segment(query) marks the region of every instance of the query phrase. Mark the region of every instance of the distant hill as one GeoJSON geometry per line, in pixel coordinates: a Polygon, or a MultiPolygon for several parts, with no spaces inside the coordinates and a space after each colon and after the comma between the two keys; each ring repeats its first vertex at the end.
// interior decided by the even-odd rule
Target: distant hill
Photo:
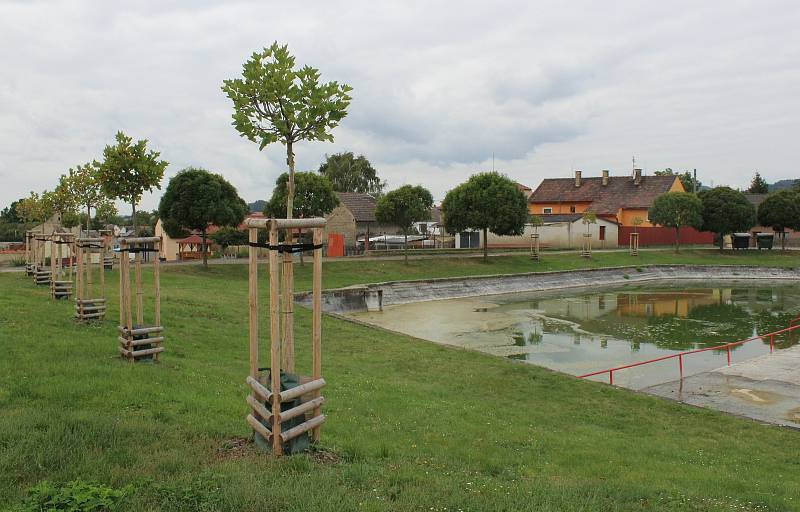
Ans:
{"type": "Polygon", "coordinates": [[[800,181],[800,179],[784,179],[786,180],[781,180],[772,184],[769,184],[769,191],[771,192],[783,189],[790,188],[793,186],[795,182],[800,181]]]}
{"type": "Polygon", "coordinates": [[[256,201],[248,204],[248,205],[250,212],[263,212],[266,205],[267,201],[263,200],[258,200],[256,201]]]}

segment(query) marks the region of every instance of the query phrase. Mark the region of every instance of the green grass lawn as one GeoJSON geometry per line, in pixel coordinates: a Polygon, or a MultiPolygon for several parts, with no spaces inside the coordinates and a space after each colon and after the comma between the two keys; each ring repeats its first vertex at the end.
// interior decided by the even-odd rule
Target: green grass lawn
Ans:
{"type": "MultiPolygon", "coordinates": [[[[322,430],[322,453],[275,459],[238,441],[251,435],[246,423],[247,325],[246,266],[218,264],[207,271],[198,266],[166,267],[163,272],[163,320],[167,336],[161,365],[127,364],[116,357],[117,273],[109,274],[109,318],[92,326],[72,322],[72,303],[49,301],[47,292],[20,274],[0,274],[0,510],[20,503],[28,488],[45,479],[60,484],[78,479],[129,488],[122,510],[669,510],[800,510],[800,433],[678,404],[482,354],[449,348],[327,317],[323,321],[326,412],[328,420],[322,430]]],[[[372,262],[345,261],[325,263],[325,287],[398,279],[503,273],[636,263],[736,263],[796,266],[798,256],[767,254],[720,255],[713,251],[687,251],[677,257],[670,253],[642,253],[638,260],[623,254],[598,253],[590,263],[573,256],[550,256],[537,265],[523,256],[496,257],[488,265],[471,259],[372,262]]],[[[310,313],[298,307],[297,349],[300,368],[308,368],[310,313]]],[[[298,289],[309,288],[310,265],[297,269],[298,289]]],[[[262,288],[262,310],[266,309],[266,283],[262,288]]]]}

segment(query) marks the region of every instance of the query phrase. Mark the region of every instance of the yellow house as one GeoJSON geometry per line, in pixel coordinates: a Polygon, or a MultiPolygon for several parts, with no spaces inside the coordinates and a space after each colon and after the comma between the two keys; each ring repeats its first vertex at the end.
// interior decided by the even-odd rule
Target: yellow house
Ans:
{"type": "Polygon", "coordinates": [[[581,171],[575,171],[575,178],[563,178],[545,179],[530,196],[528,205],[530,214],[539,215],[581,213],[590,212],[624,226],[633,226],[636,218],[642,219],[641,226],[646,227],[652,226],[648,219],[647,212],[656,197],[666,192],[685,191],[678,176],[644,176],[640,169],[635,169],[631,176],[610,176],[609,171],[604,170],[601,177],[584,178],[581,171]]]}

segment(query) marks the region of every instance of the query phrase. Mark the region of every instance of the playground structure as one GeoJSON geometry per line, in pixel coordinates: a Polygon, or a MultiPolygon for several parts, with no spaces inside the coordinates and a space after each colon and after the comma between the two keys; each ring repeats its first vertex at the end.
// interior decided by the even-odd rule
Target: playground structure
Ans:
{"type": "Polygon", "coordinates": [[[59,300],[68,299],[72,293],[73,268],[75,235],[69,232],[54,232],[51,238],[50,248],[51,294],[52,298],[59,300]]]}
{"type": "Polygon", "coordinates": [[[639,252],[639,233],[637,232],[630,233],[629,248],[631,256],[638,256],[639,252]]]}
{"type": "Polygon", "coordinates": [[[105,282],[105,267],[104,263],[108,252],[108,245],[103,238],[78,238],[75,243],[76,255],[75,292],[75,318],[82,320],[87,320],[103,318],[106,312],[105,282]],[[96,286],[94,281],[95,267],[98,275],[96,286]]]}
{"type": "Polygon", "coordinates": [[[163,326],[161,325],[159,260],[158,255],[162,242],[160,237],[138,237],[119,239],[120,251],[120,279],[119,292],[120,296],[118,350],[121,356],[132,362],[143,360],[158,362],[160,353],[164,351],[163,342],[163,326]],[[154,253],[154,258],[149,258],[152,262],[153,296],[154,313],[152,323],[145,325],[142,278],[143,254],[154,253]],[[130,254],[134,254],[135,324],[134,322],[130,270],[130,254]]]}
{"type": "Polygon", "coordinates": [[[41,286],[50,286],[51,278],[51,269],[46,266],[46,250],[48,242],[52,241],[52,234],[39,233],[34,234],[32,252],[33,275],[35,284],[41,286]]]}
{"type": "Polygon", "coordinates": [[[251,411],[245,418],[253,430],[257,445],[270,449],[276,457],[286,453],[295,453],[304,449],[309,441],[318,442],[320,435],[320,427],[326,419],[320,409],[325,400],[319,391],[326,384],[321,373],[321,316],[322,230],[327,222],[322,218],[302,219],[248,219],[245,223],[249,233],[249,374],[246,380],[251,392],[246,399],[251,411]],[[295,374],[293,290],[293,253],[313,249],[311,365],[311,377],[306,377],[295,374]],[[269,268],[270,364],[268,368],[259,368],[258,248],[267,248],[269,252],[269,268]],[[307,229],[311,230],[313,243],[309,244],[292,244],[293,235],[307,229]],[[258,233],[260,229],[268,230],[268,244],[258,244],[258,233]],[[279,235],[283,235],[284,242],[279,242],[279,235]]]}

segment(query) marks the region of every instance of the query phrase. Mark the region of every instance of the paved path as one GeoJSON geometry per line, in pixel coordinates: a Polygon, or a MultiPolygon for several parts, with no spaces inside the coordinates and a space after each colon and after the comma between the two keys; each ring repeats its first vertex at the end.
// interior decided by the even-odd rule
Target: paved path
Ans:
{"type": "Polygon", "coordinates": [[[800,344],[790,348],[781,350],[743,362],[695,375],[684,379],[646,388],[645,392],[699,406],[711,408],[761,421],[800,429],[800,344]]]}

